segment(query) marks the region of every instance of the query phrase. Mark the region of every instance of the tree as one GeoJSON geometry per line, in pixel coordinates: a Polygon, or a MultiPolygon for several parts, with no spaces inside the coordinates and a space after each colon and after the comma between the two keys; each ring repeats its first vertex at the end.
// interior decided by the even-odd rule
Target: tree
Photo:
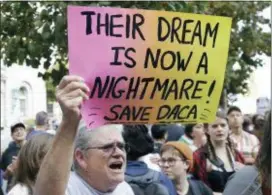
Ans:
{"type": "Polygon", "coordinates": [[[8,67],[15,63],[24,64],[37,68],[41,65],[46,69],[52,69],[44,74],[38,74],[46,80],[52,78],[53,85],[58,84],[63,75],[67,74],[67,34],[66,9],[67,5],[113,6],[114,7],[135,8],[172,11],[207,14],[221,16],[227,16],[233,19],[232,24],[231,39],[224,86],[227,94],[231,94],[246,93],[248,89],[247,80],[254,69],[262,65],[262,61],[257,56],[263,54],[271,56],[271,38],[270,33],[264,33],[259,25],[270,25],[270,21],[260,16],[261,12],[271,4],[268,2],[186,2],[181,1],[175,2],[134,1],[113,2],[97,1],[93,2],[1,2],[1,40],[2,44],[1,53],[1,58],[8,67]],[[234,64],[238,64],[240,69],[233,69],[234,64]],[[58,69],[51,68],[57,63],[58,69]]]}

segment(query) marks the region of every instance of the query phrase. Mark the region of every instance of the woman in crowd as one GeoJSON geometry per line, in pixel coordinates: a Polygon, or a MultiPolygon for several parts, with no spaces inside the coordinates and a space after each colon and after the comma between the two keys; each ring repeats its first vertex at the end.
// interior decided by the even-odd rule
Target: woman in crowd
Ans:
{"type": "Polygon", "coordinates": [[[205,183],[215,192],[223,192],[225,186],[229,178],[235,171],[243,166],[244,160],[242,156],[238,151],[234,149],[233,145],[229,137],[229,129],[227,120],[225,114],[221,111],[216,112],[216,120],[209,124],[205,125],[206,131],[207,140],[207,144],[200,148],[194,152],[194,160],[193,173],[195,177],[201,180],[205,183]]]}
{"type": "Polygon", "coordinates": [[[212,190],[208,187],[201,181],[188,178],[188,171],[192,168],[193,162],[193,154],[191,149],[184,143],[177,141],[172,142],[168,142],[162,146],[160,154],[161,158],[159,164],[161,167],[163,172],[172,180],[175,185],[176,189],[178,195],[213,195],[212,190]]]}
{"type": "Polygon", "coordinates": [[[228,183],[224,191],[223,195],[257,195],[255,194],[262,195],[271,195],[271,113],[270,113],[265,125],[264,130],[264,135],[262,139],[261,146],[254,166],[247,166],[242,169],[236,173],[233,177],[228,183]]]}
{"type": "Polygon", "coordinates": [[[40,135],[36,135],[25,144],[21,149],[18,156],[17,163],[17,168],[14,175],[13,182],[13,186],[11,190],[9,191],[8,195],[32,195],[33,193],[33,187],[35,183],[36,177],[38,173],[41,164],[44,157],[48,151],[51,145],[53,139],[53,135],[47,134],[38,134],[40,135]]]}

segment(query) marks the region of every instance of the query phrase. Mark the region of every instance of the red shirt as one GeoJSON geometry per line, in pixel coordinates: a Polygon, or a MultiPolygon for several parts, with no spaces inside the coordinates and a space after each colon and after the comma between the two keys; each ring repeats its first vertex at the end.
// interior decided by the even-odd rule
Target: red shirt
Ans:
{"type": "MultiPolygon", "coordinates": [[[[210,187],[210,185],[208,181],[207,165],[208,153],[208,146],[206,145],[196,150],[193,154],[193,167],[192,172],[194,176],[202,181],[207,185],[210,187]]],[[[244,159],[241,154],[236,149],[235,152],[235,157],[234,155],[235,161],[237,161],[244,164],[244,159]]]]}

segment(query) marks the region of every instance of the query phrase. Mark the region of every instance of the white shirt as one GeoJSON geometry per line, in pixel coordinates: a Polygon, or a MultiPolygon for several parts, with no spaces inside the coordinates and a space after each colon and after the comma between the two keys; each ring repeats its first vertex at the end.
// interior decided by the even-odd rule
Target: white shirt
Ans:
{"type": "Polygon", "coordinates": [[[161,172],[161,168],[156,164],[150,161],[152,160],[149,160],[153,157],[160,158],[160,155],[159,154],[151,153],[152,154],[148,154],[139,158],[138,160],[143,162],[147,164],[147,167],[151,169],[156,171],[161,172]]]}
{"type": "Polygon", "coordinates": [[[259,148],[259,142],[256,136],[247,132],[244,131],[243,130],[240,138],[242,139],[238,140],[237,137],[233,134],[231,134],[230,137],[233,141],[236,146],[238,151],[242,153],[243,157],[254,157],[257,155],[259,148]]]}
{"type": "Polygon", "coordinates": [[[30,195],[28,188],[24,185],[20,184],[16,184],[8,193],[7,195],[30,195]]]}
{"type": "Polygon", "coordinates": [[[52,135],[55,135],[56,133],[56,131],[52,129],[48,130],[46,130],[46,133],[48,133],[52,135]]]}
{"type": "Polygon", "coordinates": [[[134,194],[131,187],[125,181],[119,184],[113,192],[105,193],[100,192],[96,190],[93,188],[82,179],[77,173],[71,171],[65,195],[134,195],[134,194]]]}

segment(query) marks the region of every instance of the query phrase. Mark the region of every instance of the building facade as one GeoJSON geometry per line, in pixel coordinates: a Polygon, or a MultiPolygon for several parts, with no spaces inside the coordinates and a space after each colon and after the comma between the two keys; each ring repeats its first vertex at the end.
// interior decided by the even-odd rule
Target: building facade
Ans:
{"type": "Polygon", "coordinates": [[[47,111],[46,92],[46,87],[45,83],[42,79],[37,76],[39,70],[26,66],[12,65],[14,66],[8,67],[4,66],[1,62],[1,129],[9,129],[10,126],[16,122],[23,121],[35,118],[36,113],[40,111],[47,111]]]}

